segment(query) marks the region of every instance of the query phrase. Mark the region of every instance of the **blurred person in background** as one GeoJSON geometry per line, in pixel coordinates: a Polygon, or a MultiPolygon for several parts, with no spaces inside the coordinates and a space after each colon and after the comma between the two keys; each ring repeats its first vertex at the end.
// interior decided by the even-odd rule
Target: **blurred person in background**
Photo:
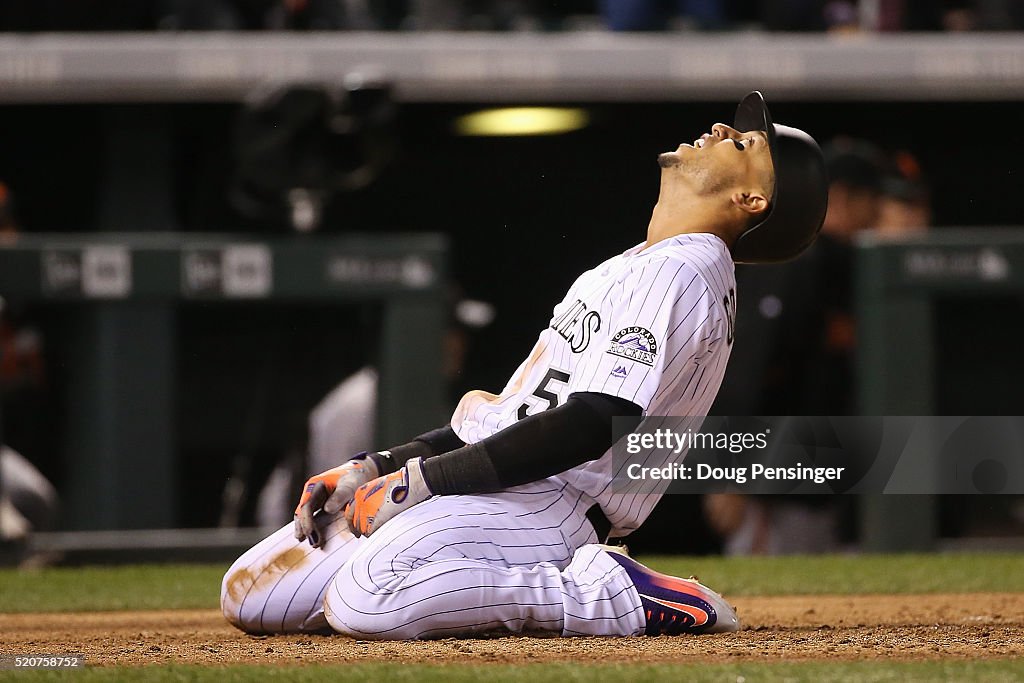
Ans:
{"type": "Polygon", "coordinates": [[[900,151],[893,155],[893,168],[883,181],[881,201],[876,230],[879,235],[900,235],[921,234],[927,231],[932,222],[931,194],[927,183],[923,177],[919,162],[910,152],[900,151]]]}
{"type": "Polygon", "coordinates": [[[320,31],[353,28],[368,28],[363,0],[352,1],[348,0],[172,0],[173,8],[162,23],[162,27],[183,30],[222,30],[235,31],[258,30],[307,30],[320,31]]]}
{"type": "Polygon", "coordinates": [[[837,33],[858,32],[1024,30],[1024,1],[1011,0],[564,0],[554,3],[537,0],[6,0],[0,4],[0,31],[278,30],[511,30],[539,28],[549,30],[564,28],[566,17],[588,17],[614,31],[659,31],[673,28],[677,20],[699,29],[720,29],[736,24],[773,31],[827,31],[837,33]]]}
{"type": "MultiPolygon", "coordinates": [[[[40,440],[44,426],[41,420],[45,379],[41,335],[35,327],[28,323],[21,305],[0,297],[0,395],[2,402],[0,417],[2,421],[4,444],[0,444],[0,540],[23,540],[31,531],[51,529],[57,520],[58,501],[55,489],[31,462],[10,444],[31,455],[40,440]]],[[[0,182],[0,242],[17,241],[18,227],[15,217],[12,194],[6,184],[0,182]]]]}
{"type": "Polygon", "coordinates": [[[59,508],[59,499],[54,487],[31,462],[15,450],[5,445],[0,445],[0,541],[24,541],[32,531],[49,531],[55,527],[59,508]]]}
{"type": "MultiPolygon", "coordinates": [[[[847,416],[856,412],[854,375],[855,331],[853,289],[853,239],[857,234],[874,229],[880,217],[886,158],[874,144],[850,138],[838,138],[823,148],[830,182],[828,209],[820,236],[802,260],[773,266],[737,267],[737,283],[744,296],[738,299],[736,344],[713,415],[847,416]]],[[[704,497],[704,512],[711,527],[721,536],[726,555],[834,552],[849,535],[850,499],[831,496],[710,494],[704,497]]]]}
{"type": "Polygon", "coordinates": [[[186,30],[383,30],[387,31],[408,30],[441,31],[486,30],[506,31],[537,27],[538,22],[546,28],[556,25],[557,12],[546,3],[535,0],[174,0],[177,4],[165,27],[186,30]]]}
{"type": "Polygon", "coordinates": [[[759,0],[758,17],[764,29],[772,31],[828,31],[833,33],[925,31],[1021,30],[1024,26],[1024,4],[1018,0],[759,0]]]}
{"type": "Polygon", "coordinates": [[[862,23],[869,29],[881,31],[945,31],[956,32],[980,30],[1024,30],[1024,4],[1018,0],[876,0],[867,3],[862,0],[859,4],[861,8],[862,23]]]}
{"type": "Polygon", "coordinates": [[[538,0],[367,0],[369,12],[376,26],[385,30],[416,30],[439,31],[487,30],[504,31],[541,28],[546,29],[559,29],[565,12],[580,9],[593,12],[592,3],[575,0],[571,2],[549,3],[538,0]]]}
{"type": "Polygon", "coordinates": [[[853,364],[855,344],[852,241],[857,234],[874,228],[881,214],[882,180],[886,162],[882,152],[871,143],[840,137],[824,149],[830,179],[829,208],[816,250],[819,270],[814,277],[820,297],[819,320],[814,322],[818,329],[805,371],[798,414],[849,415],[855,412],[853,364]]]}
{"type": "Polygon", "coordinates": [[[722,0],[601,0],[600,9],[607,27],[613,31],[663,31],[669,29],[671,20],[678,17],[692,22],[698,29],[720,29],[725,27],[727,18],[726,3],[722,0]]]}

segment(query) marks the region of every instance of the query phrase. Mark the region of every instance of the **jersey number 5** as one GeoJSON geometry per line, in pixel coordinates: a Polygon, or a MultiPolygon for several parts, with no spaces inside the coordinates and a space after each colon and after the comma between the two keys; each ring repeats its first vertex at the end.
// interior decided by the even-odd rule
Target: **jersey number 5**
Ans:
{"type": "MultiPolygon", "coordinates": [[[[549,389],[552,381],[568,384],[570,377],[569,373],[554,369],[549,369],[544,377],[534,391],[532,395],[547,402],[547,406],[542,410],[548,410],[558,405],[558,395],[549,389]]],[[[519,408],[517,412],[517,418],[521,420],[527,417],[527,412],[530,405],[525,401],[519,408]]]]}

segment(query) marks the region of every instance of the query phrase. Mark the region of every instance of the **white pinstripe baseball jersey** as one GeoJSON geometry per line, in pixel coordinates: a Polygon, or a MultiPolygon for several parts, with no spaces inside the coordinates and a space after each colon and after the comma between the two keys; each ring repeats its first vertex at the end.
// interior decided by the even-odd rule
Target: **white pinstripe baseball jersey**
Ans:
{"type": "MultiPolygon", "coordinates": [[[[620,534],[642,523],[660,495],[613,491],[611,453],[551,478],[491,494],[436,496],[401,513],[368,538],[354,538],[341,514],[321,517],[325,545],[317,549],[296,540],[289,523],[238,558],[222,581],[221,606],[227,620],[251,634],[332,630],[361,638],[423,638],[492,630],[544,629],[568,635],[638,635],[645,631],[643,604],[626,571],[604,550],[586,511],[597,500],[620,534]]],[[[735,286],[730,252],[716,236],[696,234],[669,238],[645,250],[639,245],[583,274],[555,310],[548,328],[500,395],[472,392],[461,401],[451,424],[466,442],[477,442],[527,415],[556,406],[576,391],[597,391],[624,397],[653,415],[705,415],[722,379],[729,352],[735,286]]]]}
{"type": "MultiPolygon", "coordinates": [[[[734,265],[728,248],[720,238],[708,233],[693,233],[668,238],[644,250],[642,243],[582,274],[554,310],[548,327],[541,333],[529,357],[517,369],[500,395],[475,390],[465,395],[454,412],[451,424],[462,440],[472,444],[498,432],[521,418],[562,404],[572,392],[599,392],[624,398],[640,406],[646,415],[706,416],[723,379],[731,347],[735,305],[734,265]]],[[[661,494],[612,491],[613,464],[610,450],[602,457],[555,477],[599,503],[620,536],[636,528],[648,515],[661,494]]],[[[647,492],[651,482],[638,482],[647,492]]]]}

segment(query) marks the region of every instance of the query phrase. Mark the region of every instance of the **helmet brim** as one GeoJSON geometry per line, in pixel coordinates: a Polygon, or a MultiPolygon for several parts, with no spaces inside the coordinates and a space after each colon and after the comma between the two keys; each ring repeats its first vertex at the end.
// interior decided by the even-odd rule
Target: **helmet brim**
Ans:
{"type": "Polygon", "coordinates": [[[817,142],[804,131],[773,122],[761,92],[755,91],[744,97],[737,108],[734,127],[741,132],[762,131],[767,135],[775,180],[773,192],[767,212],[763,219],[739,236],[732,247],[733,260],[738,263],[773,263],[792,259],[808,248],[814,241],[822,226],[827,208],[828,186],[823,156],[817,142]]]}
{"type": "MultiPolygon", "coordinates": [[[[739,104],[735,115],[733,127],[740,132],[761,131],[767,135],[773,168],[777,168],[777,141],[776,130],[766,103],[761,91],[753,91],[747,95],[743,99],[739,104]]],[[[771,206],[774,207],[778,188],[776,183],[771,200],[771,206]]]]}

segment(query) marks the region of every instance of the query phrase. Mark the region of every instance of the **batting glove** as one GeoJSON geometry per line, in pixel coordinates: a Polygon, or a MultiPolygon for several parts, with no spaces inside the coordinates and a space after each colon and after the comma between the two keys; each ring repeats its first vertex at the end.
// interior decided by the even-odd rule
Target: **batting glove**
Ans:
{"type": "Polygon", "coordinates": [[[353,459],[337,467],[312,477],[304,484],[303,492],[294,514],[294,531],[296,539],[300,541],[307,539],[312,547],[321,547],[322,539],[314,519],[314,514],[321,509],[328,515],[336,514],[340,510],[352,499],[355,492],[362,485],[377,478],[379,474],[376,464],[364,452],[353,459]]]}
{"type": "Polygon", "coordinates": [[[409,460],[403,468],[391,474],[362,485],[356,491],[352,501],[345,510],[346,518],[353,533],[358,536],[369,536],[388,521],[403,511],[428,499],[433,495],[425,481],[422,472],[422,458],[414,458],[409,460]]]}

